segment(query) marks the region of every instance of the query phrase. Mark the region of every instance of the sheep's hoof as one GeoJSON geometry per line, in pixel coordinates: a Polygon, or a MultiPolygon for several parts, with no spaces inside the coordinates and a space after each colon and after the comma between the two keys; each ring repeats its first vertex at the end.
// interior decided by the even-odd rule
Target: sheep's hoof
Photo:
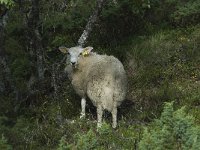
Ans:
{"type": "Polygon", "coordinates": [[[80,119],[84,119],[85,118],[85,114],[81,114],[80,117],[80,119]]]}
{"type": "Polygon", "coordinates": [[[116,124],[112,124],[112,128],[115,129],[116,129],[117,125],[116,124]]]}
{"type": "Polygon", "coordinates": [[[97,124],[97,132],[99,132],[99,131],[102,126],[102,124],[97,124]]]}

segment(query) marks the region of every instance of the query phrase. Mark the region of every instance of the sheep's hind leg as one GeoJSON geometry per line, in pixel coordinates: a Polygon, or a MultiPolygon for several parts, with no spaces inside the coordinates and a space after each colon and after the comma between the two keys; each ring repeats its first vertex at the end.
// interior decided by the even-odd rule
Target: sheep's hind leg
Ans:
{"type": "Polygon", "coordinates": [[[112,127],[115,128],[117,127],[117,107],[114,107],[111,113],[112,113],[112,127]]]}
{"type": "Polygon", "coordinates": [[[97,120],[98,118],[97,124],[97,128],[101,127],[102,123],[102,121],[103,109],[101,105],[98,105],[97,108],[97,120]]]}
{"type": "Polygon", "coordinates": [[[81,100],[81,106],[82,110],[81,113],[80,118],[85,118],[85,110],[86,104],[86,100],[87,99],[83,98],[81,100]]]}

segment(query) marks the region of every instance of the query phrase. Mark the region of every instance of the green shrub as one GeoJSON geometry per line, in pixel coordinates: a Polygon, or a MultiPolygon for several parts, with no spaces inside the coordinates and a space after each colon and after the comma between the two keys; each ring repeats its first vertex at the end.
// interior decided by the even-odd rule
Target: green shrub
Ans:
{"type": "MultiPolygon", "coordinates": [[[[68,135],[62,137],[59,145],[58,150],[75,149],[79,149],[83,150],[94,149],[100,150],[107,149],[114,149],[112,150],[119,149],[133,149],[137,146],[137,142],[139,138],[140,132],[140,127],[138,126],[128,126],[120,121],[119,125],[119,129],[115,130],[113,130],[109,124],[105,123],[103,123],[102,127],[97,130],[99,131],[96,131],[96,126],[86,130],[82,128],[82,130],[76,130],[77,133],[73,136],[73,140],[69,139],[70,138],[66,136],[68,135]]],[[[89,125],[92,123],[88,124],[89,125]]]]}
{"type": "Polygon", "coordinates": [[[199,23],[200,11],[200,4],[199,0],[192,0],[188,1],[178,0],[164,0],[160,1],[156,0],[150,0],[151,2],[151,8],[147,15],[149,18],[145,18],[154,24],[154,25],[158,25],[160,27],[165,26],[163,27],[168,27],[172,25],[185,27],[185,26],[198,24],[199,23]]]}
{"type": "Polygon", "coordinates": [[[2,135],[0,141],[0,149],[3,150],[12,150],[12,146],[7,143],[7,139],[5,138],[3,134],[2,135]]]}
{"type": "Polygon", "coordinates": [[[200,127],[195,125],[194,119],[195,118],[185,113],[185,107],[181,107],[183,108],[174,111],[173,107],[173,103],[166,103],[160,119],[154,121],[153,126],[149,129],[147,128],[144,130],[143,137],[139,144],[139,148],[142,150],[154,150],[171,149],[196,150],[200,149],[200,127]]]}
{"type": "Polygon", "coordinates": [[[200,17],[200,1],[196,0],[191,0],[193,1],[189,1],[186,3],[181,3],[178,5],[177,6],[176,10],[174,12],[171,16],[171,17],[174,21],[175,22],[178,24],[183,25],[181,26],[186,25],[191,25],[197,23],[198,23],[198,21],[200,17]]]}

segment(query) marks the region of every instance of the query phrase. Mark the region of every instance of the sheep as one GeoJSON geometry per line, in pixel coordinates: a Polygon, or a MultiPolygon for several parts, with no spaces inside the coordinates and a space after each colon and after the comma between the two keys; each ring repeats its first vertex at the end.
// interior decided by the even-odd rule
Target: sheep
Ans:
{"type": "Polygon", "coordinates": [[[102,55],[92,52],[93,47],[85,47],[87,48],[77,47],[67,48],[63,46],[59,47],[59,49],[61,52],[69,54],[69,58],[67,61],[68,64],[66,68],[69,77],[71,81],[73,87],[75,91],[81,98],[81,107],[82,109],[80,118],[85,117],[86,97],[87,97],[92,101],[93,105],[97,107],[97,128],[101,127],[102,123],[102,116],[104,110],[111,112],[112,116],[112,127],[116,129],[117,123],[117,108],[122,102],[125,98],[127,89],[127,79],[126,74],[124,68],[122,64],[118,59],[113,56],[102,55]]]}

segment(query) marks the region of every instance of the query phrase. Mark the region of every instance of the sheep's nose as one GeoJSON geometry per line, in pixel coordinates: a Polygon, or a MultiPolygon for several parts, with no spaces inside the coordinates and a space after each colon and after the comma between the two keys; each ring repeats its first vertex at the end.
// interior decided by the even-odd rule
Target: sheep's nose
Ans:
{"type": "Polygon", "coordinates": [[[74,66],[76,63],[77,62],[72,62],[70,63],[74,66]]]}

